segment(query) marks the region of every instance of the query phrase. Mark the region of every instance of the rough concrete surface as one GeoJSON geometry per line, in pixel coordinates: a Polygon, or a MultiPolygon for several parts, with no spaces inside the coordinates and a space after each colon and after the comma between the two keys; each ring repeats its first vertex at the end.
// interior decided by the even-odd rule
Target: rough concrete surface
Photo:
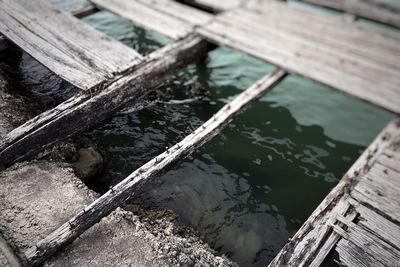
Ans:
{"type": "Polygon", "coordinates": [[[216,257],[211,249],[197,238],[185,238],[174,234],[174,224],[165,220],[160,220],[154,221],[141,219],[130,212],[121,209],[117,209],[113,213],[87,232],[64,251],[56,257],[51,260],[46,266],[65,266],[69,265],[76,266],[151,266],[234,266],[230,261],[221,257],[216,257]]]}
{"type": "Polygon", "coordinates": [[[51,163],[44,161],[35,161],[27,163],[20,163],[0,173],[0,230],[7,241],[20,251],[23,251],[37,242],[73,216],[93,200],[95,199],[95,195],[90,191],[86,187],[80,180],[75,177],[72,169],[58,163],[51,163]]]}
{"type": "MultiPolygon", "coordinates": [[[[214,251],[196,237],[181,237],[175,233],[173,224],[165,219],[151,220],[134,215],[130,212],[118,209],[89,230],[78,239],[48,262],[46,266],[233,266],[229,260],[214,255],[214,251]]],[[[41,161],[20,163],[0,173],[0,231],[8,242],[21,255],[28,248],[50,233],[78,212],[96,197],[74,174],[72,169],[64,164],[41,161]]]]}

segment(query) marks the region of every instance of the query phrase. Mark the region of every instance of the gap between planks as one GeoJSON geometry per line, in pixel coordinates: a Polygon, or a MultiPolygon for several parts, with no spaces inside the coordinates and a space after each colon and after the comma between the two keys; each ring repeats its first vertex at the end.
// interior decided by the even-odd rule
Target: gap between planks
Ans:
{"type": "Polygon", "coordinates": [[[235,116],[241,113],[253,103],[268,92],[286,76],[286,72],[280,69],[276,69],[240,94],[222,108],[211,118],[202,125],[191,134],[175,145],[145,164],[99,198],[74,217],[38,243],[33,247],[26,251],[26,258],[31,265],[36,266],[41,264],[64,246],[71,242],[122,204],[128,199],[132,197],[137,189],[143,184],[154,178],[167,170],[182,159],[190,154],[195,150],[218,134],[235,116]]]}

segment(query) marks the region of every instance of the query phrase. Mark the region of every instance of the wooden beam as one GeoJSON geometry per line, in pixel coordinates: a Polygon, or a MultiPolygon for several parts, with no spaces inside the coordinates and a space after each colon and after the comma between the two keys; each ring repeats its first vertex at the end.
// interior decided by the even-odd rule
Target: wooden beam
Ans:
{"type": "Polygon", "coordinates": [[[400,28],[400,5],[395,3],[394,1],[386,0],[333,0],[303,0],[301,1],[341,11],[358,16],[363,18],[372,20],[377,22],[382,23],[395,27],[400,28]]]}
{"type": "Polygon", "coordinates": [[[269,265],[270,267],[291,266],[319,266],[339,239],[337,233],[330,228],[335,222],[338,215],[348,212],[349,204],[350,192],[358,183],[361,177],[367,173],[373,164],[377,161],[378,157],[386,147],[392,144],[400,133],[400,118],[396,118],[386,126],[370,145],[347,172],[338,184],[325,198],[298,231],[283,248],[269,265]]]}
{"type": "Polygon", "coordinates": [[[93,95],[89,92],[85,92],[73,97],[56,107],[43,113],[10,132],[0,143],[0,160],[6,167],[19,160],[25,159],[46,147],[73,135],[84,131],[98,123],[126,103],[135,100],[159,86],[171,74],[180,67],[193,62],[203,57],[211,48],[210,44],[197,36],[193,35],[166,46],[144,58],[135,70],[119,76],[104,85],[103,89],[93,95]]]}
{"type": "Polygon", "coordinates": [[[277,69],[237,96],[231,103],[227,104],[209,120],[191,134],[175,145],[138,169],[109,191],[103,195],[66,223],[42,240],[34,247],[30,249],[25,253],[29,264],[36,266],[41,264],[55,253],[61,248],[74,240],[80,235],[130,198],[139,187],[146,182],[169,169],[174,164],[191,153],[196,149],[215,136],[232,120],[234,116],[244,111],[252,103],[268,92],[278,83],[284,78],[286,74],[283,70],[277,69]]]}
{"type": "Polygon", "coordinates": [[[63,79],[81,89],[86,90],[101,86],[103,82],[134,66],[141,60],[142,56],[133,49],[96,30],[83,22],[67,13],[61,12],[43,0],[1,0],[0,5],[0,32],[22,49],[63,79]]]}
{"type": "MultiPolygon", "coordinates": [[[[82,6],[68,12],[70,14],[77,18],[82,18],[90,15],[93,14],[99,10],[93,5],[91,4],[87,4],[89,5],[82,6]]],[[[8,47],[8,41],[0,32],[0,52],[8,47]]]]}

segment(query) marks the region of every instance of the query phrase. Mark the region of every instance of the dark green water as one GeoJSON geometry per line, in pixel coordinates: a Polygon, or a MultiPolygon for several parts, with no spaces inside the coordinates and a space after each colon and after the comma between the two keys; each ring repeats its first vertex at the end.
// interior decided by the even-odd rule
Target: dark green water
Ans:
{"type": "MultiPolygon", "coordinates": [[[[392,115],[363,102],[336,92],[324,86],[296,76],[289,76],[271,92],[233,122],[218,136],[170,171],[147,186],[143,193],[136,197],[136,201],[146,207],[173,210],[183,223],[194,227],[207,242],[220,253],[224,253],[242,266],[265,266],[297,230],[315,208],[387,122],[391,119],[392,115]]],[[[184,105],[170,105],[159,103],[137,112],[129,112],[129,106],[86,134],[95,140],[105,157],[106,166],[103,174],[92,183],[93,188],[103,191],[120,181],[137,168],[183,138],[211,116],[229,100],[274,68],[270,65],[230,49],[222,47],[211,52],[205,62],[189,66],[172,77],[163,88],[162,101],[191,98],[195,87],[211,92],[207,99],[184,105]]],[[[109,13],[103,11],[84,19],[84,21],[143,53],[148,53],[169,41],[155,34],[144,31],[109,13]]]]}

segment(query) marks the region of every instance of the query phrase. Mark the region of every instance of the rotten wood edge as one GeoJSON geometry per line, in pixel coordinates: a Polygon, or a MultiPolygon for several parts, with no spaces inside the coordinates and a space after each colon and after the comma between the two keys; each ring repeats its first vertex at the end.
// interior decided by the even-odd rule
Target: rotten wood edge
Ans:
{"type": "Polygon", "coordinates": [[[268,92],[286,76],[286,72],[281,69],[276,69],[271,73],[258,81],[253,85],[240,94],[232,101],[223,107],[210,119],[181,141],[161,154],[157,156],[138,169],[87,207],[74,217],[38,243],[33,247],[27,250],[25,254],[29,264],[33,266],[37,266],[42,264],[63,247],[70,243],[83,233],[134,195],[134,194],[143,184],[165,172],[182,159],[190,154],[195,150],[218,134],[235,116],[245,111],[250,105],[268,92]]]}
{"type": "Polygon", "coordinates": [[[347,202],[350,192],[358,182],[363,175],[367,173],[373,163],[377,160],[377,156],[388,146],[395,136],[400,133],[400,117],[397,117],[388,124],[380,133],[346,173],[339,183],[332,190],[319,205],[294,236],[289,241],[269,265],[270,267],[291,266],[319,266],[329,253],[334,244],[326,244],[326,242],[337,242],[338,238],[332,237],[333,229],[326,223],[336,220],[337,213],[331,213],[340,202],[347,202]]]}
{"type": "Polygon", "coordinates": [[[83,92],[71,98],[54,108],[39,115],[8,133],[0,142],[0,161],[7,167],[15,162],[29,158],[50,145],[84,131],[98,123],[127,103],[137,101],[144,95],[161,86],[164,81],[175,71],[188,64],[203,58],[214,46],[193,33],[179,41],[170,44],[152,53],[144,58],[141,63],[114,78],[92,92],[83,92]]]}

